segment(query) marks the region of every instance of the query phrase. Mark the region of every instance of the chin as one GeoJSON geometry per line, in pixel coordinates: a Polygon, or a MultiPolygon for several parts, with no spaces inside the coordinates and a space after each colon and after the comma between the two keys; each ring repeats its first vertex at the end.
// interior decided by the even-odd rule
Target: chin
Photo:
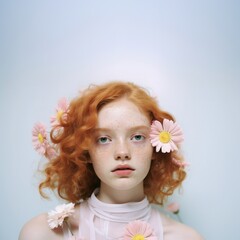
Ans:
{"type": "Polygon", "coordinates": [[[128,178],[121,178],[117,184],[114,184],[113,188],[120,191],[139,191],[143,189],[143,182],[141,181],[142,182],[137,182],[132,180],[128,178]]]}

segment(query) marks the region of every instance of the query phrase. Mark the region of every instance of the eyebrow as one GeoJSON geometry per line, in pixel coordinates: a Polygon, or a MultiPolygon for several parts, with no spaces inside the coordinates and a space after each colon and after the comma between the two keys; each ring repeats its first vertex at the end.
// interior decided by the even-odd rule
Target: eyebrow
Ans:
{"type": "MultiPolygon", "coordinates": [[[[131,127],[126,130],[131,131],[135,131],[143,129],[146,130],[150,130],[150,125],[149,127],[144,125],[138,125],[140,126],[131,127]]],[[[104,131],[109,132],[107,131],[112,131],[112,129],[110,128],[96,128],[95,127],[94,132],[99,132],[104,131]]]]}

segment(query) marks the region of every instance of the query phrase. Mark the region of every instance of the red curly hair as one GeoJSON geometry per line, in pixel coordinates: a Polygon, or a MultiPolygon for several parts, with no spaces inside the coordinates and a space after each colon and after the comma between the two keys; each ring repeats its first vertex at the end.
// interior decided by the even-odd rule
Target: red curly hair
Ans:
{"type": "MultiPolygon", "coordinates": [[[[157,120],[163,122],[164,117],[170,120],[174,120],[173,116],[159,108],[156,100],[148,94],[146,90],[132,83],[116,81],[97,86],[91,86],[80,94],[81,95],[70,102],[69,110],[66,118],[62,118],[59,125],[51,130],[51,140],[57,146],[58,156],[54,159],[48,162],[44,170],[45,178],[39,185],[40,194],[44,197],[46,197],[43,191],[44,187],[53,190],[57,190],[58,195],[62,198],[75,203],[81,199],[85,199],[89,198],[93,191],[100,186],[100,180],[96,175],[90,162],[90,158],[88,150],[94,128],[96,127],[99,110],[107,104],[120,98],[125,97],[132,102],[152,120],[157,120]]],[[[166,153],[158,152],[154,152],[149,173],[144,180],[144,191],[150,202],[162,204],[167,196],[171,195],[176,188],[180,186],[187,173],[180,167],[173,163],[172,158],[182,161],[182,158],[177,151],[166,153]]]]}

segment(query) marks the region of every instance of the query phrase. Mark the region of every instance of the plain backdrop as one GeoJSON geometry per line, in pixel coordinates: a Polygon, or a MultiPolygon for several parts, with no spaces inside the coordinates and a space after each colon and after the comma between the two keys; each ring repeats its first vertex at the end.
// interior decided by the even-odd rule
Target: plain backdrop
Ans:
{"type": "Polygon", "coordinates": [[[38,193],[39,176],[36,171],[39,164],[43,159],[33,150],[31,140],[31,129],[38,120],[50,127],[50,117],[54,112],[58,100],[64,96],[70,99],[76,96],[80,90],[92,83],[96,84],[111,80],[132,81],[148,89],[153,96],[157,97],[161,107],[174,115],[185,133],[185,141],[183,145],[183,152],[187,161],[191,163],[181,194],[176,193],[172,200],[180,201],[181,207],[180,213],[183,221],[196,229],[208,240],[240,239],[239,180],[240,161],[239,156],[240,116],[240,26],[240,2],[231,0],[172,0],[168,1],[156,0],[88,0],[84,1],[76,0],[65,1],[61,0],[28,0],[16,1],[0,1],[0,146],[1,150],[0,171],[1,196],[0,239],[16,240],[23,224],[35,215],[49,210],[61,201],[53,196],[50,201],[42,199],[38,193]]]}

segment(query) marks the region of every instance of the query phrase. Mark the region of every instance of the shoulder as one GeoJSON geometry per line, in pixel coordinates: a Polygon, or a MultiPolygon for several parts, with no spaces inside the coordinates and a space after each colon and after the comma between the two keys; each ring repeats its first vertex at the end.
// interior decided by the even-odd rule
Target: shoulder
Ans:
{"type": "Polygon", "coordinates": [[[180,240],[185,240],[189,239],[194,240],[204,240],[204,239],[197,231],[190,227],[186,225],[172,219],[163,214],[159,214],[161,215],[163,227],[164,237],[165,240],[173,240],[177,239],[180,240]]]}
{"type": "Polygon", "coordinates": [[[50,239],[55,240],[62,239],[62,230],[61,228],[57,228],[53,230],[48,226],[47,219],[47,214],[45,213],[35,217],[29,221],[22,227],[18,240],[35,240],[50,239]]]}
{"type": "MultiPolygon", "coordinates": [[[[47,213],[43,213],[33,218],[24,225],[21,230],[18,240],[41,240],[45,239],[50,240],[62,240],[63,238],[63,232],[62,227],[51,229],[48,224],[47,219],[47,213]]],[[[80,204],[77,204],[74,208],[74,212],[68,219],[68,221],[71,227],[71,229],[75,234],[78,232],[79,220],[78,216],[79,214],[80,204]]]]}

